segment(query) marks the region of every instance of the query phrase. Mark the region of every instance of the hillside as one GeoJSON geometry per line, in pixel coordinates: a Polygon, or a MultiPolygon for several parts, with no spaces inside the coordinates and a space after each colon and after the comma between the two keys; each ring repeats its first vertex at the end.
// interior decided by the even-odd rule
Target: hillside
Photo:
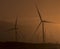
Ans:
{"type": "Polygon", "coordinates": [[[9,49],[13,49],[11,48],[16,49],[60,49],[60,44],[47,43],[39,43],[41,44],[35,43],[29,43],[17,42],[3,42],[5,43],[1,42],[0,43],[0,49],[6,49],[4,48],[9,49]]]}

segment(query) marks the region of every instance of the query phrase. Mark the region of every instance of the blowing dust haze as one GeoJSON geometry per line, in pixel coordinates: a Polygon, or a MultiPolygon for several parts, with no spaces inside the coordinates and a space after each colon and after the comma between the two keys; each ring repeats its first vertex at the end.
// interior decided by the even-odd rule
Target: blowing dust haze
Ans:
{"type": "Polygon", "coordinates": [[[39,17],[39,15],[36,8],[35,7],[34,1],[36,1],[38,9],[40,13],[43,20],[50,21],[54,23],[44,23],[44,28],[45,42],[49,43],[48,42],[54,43],[58,42],[56,43],[60,43],[60,37],[59,39],[60,35],[60,0],[0,0],[0,41],[4,42],[9,41],[16,41],[16,29],[15,31],[16,27],[18,28],[17,31],[17,41],[20,42],[24,42],[35,43],[39,43],[43,42],[42,39],[43,41],[42,30],[42,24],[41,24],[36,32],[34,32],[41,21],[39,17]],[[17,20],[17,25],[15,28],[16,18],[17,17],[18,17],[17,20]],[[13,29],[9,31],[9,29],[11,29],[12,27],[13,29]]]}

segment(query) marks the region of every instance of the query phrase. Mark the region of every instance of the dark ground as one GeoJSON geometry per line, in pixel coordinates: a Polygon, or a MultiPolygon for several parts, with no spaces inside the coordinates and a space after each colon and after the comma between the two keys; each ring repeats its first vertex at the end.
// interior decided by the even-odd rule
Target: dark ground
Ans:
{"type": "Polygon", "coordinates": [[[5,43],[1,42],[0,43],[0,49],[60,49],[60,44],[56,44],[48,43],[43,44],[43,43],[38,44],[36,43],[37,44],[29,43],[17,42],[3,42],[5,43]]]}

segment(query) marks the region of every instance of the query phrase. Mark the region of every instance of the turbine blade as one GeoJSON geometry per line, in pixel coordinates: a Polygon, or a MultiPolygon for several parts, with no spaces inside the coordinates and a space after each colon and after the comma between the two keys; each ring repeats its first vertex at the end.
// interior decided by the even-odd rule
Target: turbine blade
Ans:
{"type": "Polygon", "coordinates": [[[6,31],[5,32],[16,30],[19,28],[11,28],[6,31]]]}
{"type": "Polygon", "coordinates": [[[55,22],[49,21],[44,21],[42,22],[49,23],[53,23],[55,22]]]}
{"type": "Polygon", "coordinates": [[[16,28],[11,28],[6,31],[9,31],[16,30],[14,29],[16,28]]]}
{"type": "Polygon", "coordinates": [[[35,33],[38,29],[41,24],[41,21],[40,24],[39,24],[34,32],[35,33]]]}
{"type": "Polygon", "coordinates": [[[35,7],[39,16],[40,20],[42,20],[42,18],[37,5],[35,1],[35,7]]]}
{"type": "Polygon", "coordinates": [[[15,27],[16,29],[18,18],[18,16],[16,16],[15,27]]]}

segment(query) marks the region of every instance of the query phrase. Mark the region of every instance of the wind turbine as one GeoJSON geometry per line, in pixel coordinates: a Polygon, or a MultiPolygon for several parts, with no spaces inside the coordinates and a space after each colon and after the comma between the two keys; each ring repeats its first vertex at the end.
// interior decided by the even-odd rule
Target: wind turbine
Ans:
{"type": "Polygon", "coordinates": [[[35,7],[39,16],[40,20],[40,22],[37,27],[35,31],[34,30],[34,34],[38,29],[40,26],[41,24],[42,26],[42,33],[43,39],[43,43],[45,43],[45,25],[43,24],[48,23],[52,23],[54,22],[43,20],[43,17],[42,19],[41,15],[36,3],[35,2],[35,7]]]}
{"type": "Polygon", "coordinates": [[[17,29],[18,17],[17,15],[16,18],[14,28],[11,28],[6,31],[10,31],[15,30],[15,34],[16,42],[18,42],[17,33],[18,27],[17,29]]]}

